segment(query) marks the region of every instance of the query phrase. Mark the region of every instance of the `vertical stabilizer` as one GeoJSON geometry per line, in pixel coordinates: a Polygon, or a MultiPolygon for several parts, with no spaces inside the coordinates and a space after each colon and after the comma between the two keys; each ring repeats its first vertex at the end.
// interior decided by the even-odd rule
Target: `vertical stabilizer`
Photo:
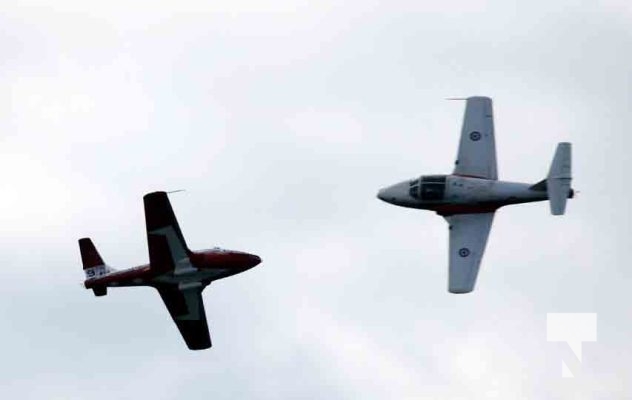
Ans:
{"type": "Polygon", "coordinates": [[[572,177],[571,172],[571,143],[564,142],[558,144],[546,181],[547,185],[547,191],[552,215],[564,215],[567,198],[572,197],[571,182],[572,177]]]}
{"type": "Polygon", "coordinates": [[[79,239],[79,244],[83,267],[84,272],[87,279],[95,278],[106,274],[114,270],[106,265],[90,238],[79,239]]]}

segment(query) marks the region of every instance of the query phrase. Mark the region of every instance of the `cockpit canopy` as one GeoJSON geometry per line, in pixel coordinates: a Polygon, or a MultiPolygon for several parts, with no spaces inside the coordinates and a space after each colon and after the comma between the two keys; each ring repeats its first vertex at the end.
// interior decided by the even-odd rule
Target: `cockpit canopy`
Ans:
{"type": "Polygon", "coordinates": [[[429,201],[436,201],[443,200],[445,192],[446,179],[446,175],[425,175],[427,176],[422,176],[418,179],[411,180],[409,183],[409,193],[411,197],[422,200],[429,201]]]}

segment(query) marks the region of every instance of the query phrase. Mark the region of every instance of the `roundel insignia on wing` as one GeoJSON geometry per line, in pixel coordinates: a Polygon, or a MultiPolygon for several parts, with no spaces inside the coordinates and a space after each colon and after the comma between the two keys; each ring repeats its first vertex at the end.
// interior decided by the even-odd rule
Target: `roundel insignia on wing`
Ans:
{"type": "Polygon", "coordinates": [[[460,248],[458,252],[459,256],[464,257],[466,257],[470,255],[470,250],[467,248],[460,248]]]}
{"type": "Polygon", "coordinates": [[[472,141],[477,141],[481,139],[481,133],[477,131],[472,131],[469,136],[472,141]]]}

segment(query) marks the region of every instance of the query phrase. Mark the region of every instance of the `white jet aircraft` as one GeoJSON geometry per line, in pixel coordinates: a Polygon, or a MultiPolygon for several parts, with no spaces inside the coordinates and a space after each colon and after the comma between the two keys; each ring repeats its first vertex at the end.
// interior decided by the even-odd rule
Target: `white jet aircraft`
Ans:
{"type": "Polygon", "coordinates": [[[487,97],[470,97],[466,99],[466,107],[455,169],[451,175],[427,175],[395,184],[379,191],[378,198],[386,202],[399,206],[434,211],[445,218],[449,225],[449,280],[448,291],[452,293],[469,293],[474,289],[481,261],[492,224],[495,211],[502,206],[521,203],[549,200],[551,213],[555,215],[564,215],[566,199],[573,197],[574,192],[571,188],[571,143],[558,144],[547,178],[535,184],[498,181],[492,108],[492,100],[487,97]]]}

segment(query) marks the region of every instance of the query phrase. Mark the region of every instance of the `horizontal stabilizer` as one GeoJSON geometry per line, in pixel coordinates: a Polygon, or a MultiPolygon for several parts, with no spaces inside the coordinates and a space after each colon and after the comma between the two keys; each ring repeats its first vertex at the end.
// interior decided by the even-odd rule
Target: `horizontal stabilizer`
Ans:
{"type": "Polygon", "coordinates": [[[554,215],[563,215],[565,211],[566,202],[568,198],[572,197],[571,183],[572,177],[571,172],[571,143],[564,142],[558,144],[546,181],[546,187],[548,195],[551,212],[554,215]]]}

